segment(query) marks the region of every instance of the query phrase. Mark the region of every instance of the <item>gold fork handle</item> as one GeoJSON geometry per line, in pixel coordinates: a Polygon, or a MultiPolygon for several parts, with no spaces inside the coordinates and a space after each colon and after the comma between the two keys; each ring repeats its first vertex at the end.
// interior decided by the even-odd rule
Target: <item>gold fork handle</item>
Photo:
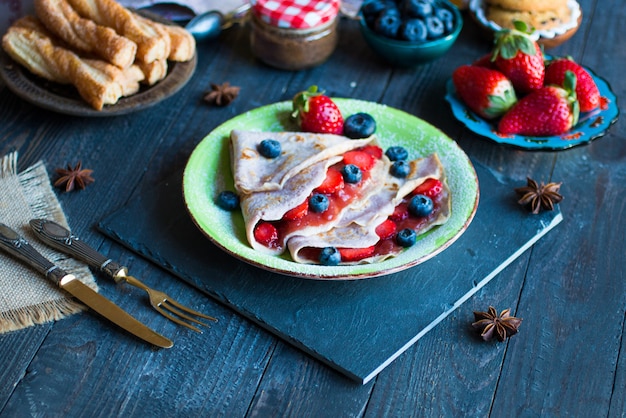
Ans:
{"type": "Polygon", "coordinates": [[[50,246],[85,262],[91,266],[100,270],[111,277],[118,283],[127,273],[127,268],[117,263],[101,254],[61,225],[53,221],[44,219],[32,219],[29,223],[37,237],[50,246]]]}

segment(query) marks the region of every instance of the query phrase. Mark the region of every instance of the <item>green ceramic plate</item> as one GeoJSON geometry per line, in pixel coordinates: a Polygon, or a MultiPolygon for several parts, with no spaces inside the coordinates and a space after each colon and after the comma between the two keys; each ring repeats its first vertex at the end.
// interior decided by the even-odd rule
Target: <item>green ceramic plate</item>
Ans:
{"type": "Polygon", "coordinates": [[[186,206],[193,220],[202,232],[219,247],[231,255],[255,266],[281,274],[312,279],[358,279],[389,274],[417,265],[436,255],[452,244],[467,228],[474,216],[478,203],[479,193],[478,180],[474,169],[469,159],[456,143],[435,127],[405,112],[376,103],[347,99],[334,99],[344,116],[359,112],[367,112],[377,120],[377,136],[383,148],[393,145],[401,145],[408,149],[411,159],[437,152],[445,168],[452,197],[452,210],[450,219],[444,224],[421,236],[416,244],[396,257],[377,263],[352,266],[325,266],[301,264],[292,261],[288,254],[281,256],[269,256],[253,250],[246,240],[243,218],[240,212],[233,213],[222,210],[216,205],[216,197],[222,190],[234,190],[228,147],[228,141],[231,130],[240,129],[263,131],[292,131],[298,129],[290,119],[291,102],[282,102],[258,108],[238,116],[222,124],[201,141],[191,155],[184,172],[183,189],[186,206]]]}

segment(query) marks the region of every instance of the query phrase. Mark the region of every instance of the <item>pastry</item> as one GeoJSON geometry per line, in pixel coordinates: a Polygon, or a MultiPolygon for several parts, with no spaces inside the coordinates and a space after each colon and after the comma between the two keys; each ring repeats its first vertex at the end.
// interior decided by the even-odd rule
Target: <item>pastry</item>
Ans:
{"type": "Polygon", "coordinates": [[[124,70],[101,60],[84,59],[65,47],[51,34],[35,16],[26,16],[17,21],[2,38],[2,45],[5,51],[16,61],[25,67],[34,74],[58,83],[74,85],[83,99],[95,109],[100,110],[105,105],[116,103],[123,96],[133,94],[139,89],[139,82],[143,77],[143,73],[134,65],[124,70]]]}
{"type": "Polygon", "coordinates": [[[114,29],[117,33],[128,38],[137,44],[137,49],[136,58],[147,63],[157,60],[167,59],[170,52],[170,39],[168,34],[163,30],[136,18],[136,15],[129,10],[113,0],[68,0],[72,7],[82,16],[90,19],[100,25],[107,26],[114,29]]]}
{"type": "Polygon", "coordinates": [[[129,39],[119,35],[111,28],[99,25],[88,19],[81,18],[66,0],[35,0],[34,6],[37,15],[46,28],[79,52],[93,54],[123,69],[127,68],[134,63],[137,45],[129,39]]]}
{"type": "Polygon", "coordinates": [[[428,179],[435,179],[441,186],[437,197],[433,199],[435,209],[422,217],[403,217],[397,223],[420,234],[445,222],[450,214],[450,200],[443,169],[436,154],[406,163],[407,171],[405,176],[393,176],[392,163],[376,144],[376,138],[352,139],[339,135],[296,132],[255,132],[234,130],[231,134],[230,143],[231,160],[235,188],[240,196],[241,206],[248,241],[255,250],[277,256],[289,251],[293,260],[300,263],[323,263],[319,256],[325,248],[336,248],[342,251],[342,264],[376,262],[392,256],[404,249],[389,236],[382,238],[380,227],[390,222],[388,218],[401,205],[406,212],[411,193],[428,179]],[[359,175],[354,180],[345,170],[353,159],[358,160],[365,157],[368,165],[358,170],[359,175]],[[262,142],[269,139],[278,143],[280,152],[264,157],[261,147],[262,142]]]}
{"type": "Polygon", "coordinates": [[[572,16],[566,0],[529,0],[525,1],[505,0],[487,0],[486,18],[504,28],[514,28],[514,21],[523,21],[529,28],[533,28],[537,30],[548,30],[559,27],[566,23],[570,22],[572,16]]]}

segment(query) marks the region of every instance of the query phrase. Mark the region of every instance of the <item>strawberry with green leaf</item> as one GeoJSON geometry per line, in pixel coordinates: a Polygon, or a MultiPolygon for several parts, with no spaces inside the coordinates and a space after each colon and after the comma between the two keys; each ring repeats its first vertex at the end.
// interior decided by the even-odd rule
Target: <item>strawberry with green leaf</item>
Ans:
{"type": "Polygon", "coordinates": [[[576,75],[572,72],[567,70],[563,88],[556,86],[546,86],[529,94],[518,101],[499,121],[498,130],[501,134],[511,135],[546,136],[559,135],[565,133],[577,124],[579,115],[579,104],[575,94],[576,82],[576,75]]]}
{"type": "Polygon", "coordinates": [[[488,119],[493,119],[502,115],[507,111],[516,103],[517,99],[512,83],[500,72],[486,67],[471,65],[464,65],[457,68],[453,73],[452,78],[457,94],[470,109],[482,117],[488,119]]]}
{"type": "Polygon", "coordinates": [[[336,134],[341,135],[343,132],[343,118],[341,112],[332,99],[325,95],[323,91],[319,91],[317,86],[313,85],[306,90],[296,94],[293,99],[293,108],[292,117],[298,121],[301,130],[305,132],[336,134]]]}
{"type": "Polygon", "coordinates": [[[600,106],[601,97],[597,86],[593,78],[589,72],[579,64],[568,58],[558,58],[548,63],[544,83],[547,85],[551,84],[563,86],[566,72],[571,70],[576,76],[576,93],[580,106],[580,112],[588,112],[594,110],[600,106]]]}
{"type": "Polygon", "coordinates": [[[496,68],[504,74],[512,83],[517,93],[521,94],[525,94],[543,87],[545,74],[544,57],[540,46],[530,35],[532,32],[524,22],[516,21],[514,24],[516,29],[505,29],[497,32],[495,36],[495,45],[493,50],[492,58],[496,68]]]}

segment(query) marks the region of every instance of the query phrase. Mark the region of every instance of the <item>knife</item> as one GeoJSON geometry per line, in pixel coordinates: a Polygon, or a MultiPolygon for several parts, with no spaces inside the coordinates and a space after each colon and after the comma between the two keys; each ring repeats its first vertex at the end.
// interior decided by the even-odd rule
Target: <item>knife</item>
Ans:
{"type": "Polygon", "coordinates": [[[0,223],[0,247],[10,254],[23,261],[96,312],[120,327],[138,337],[158,347],[169,348],[173,346],[172,341],[149,328],[109,300],[96,292],[76,278],[73,274],[69,274],[61,268],[48,260],[42,255],[14,230],[4,224],[0,223]]]}

